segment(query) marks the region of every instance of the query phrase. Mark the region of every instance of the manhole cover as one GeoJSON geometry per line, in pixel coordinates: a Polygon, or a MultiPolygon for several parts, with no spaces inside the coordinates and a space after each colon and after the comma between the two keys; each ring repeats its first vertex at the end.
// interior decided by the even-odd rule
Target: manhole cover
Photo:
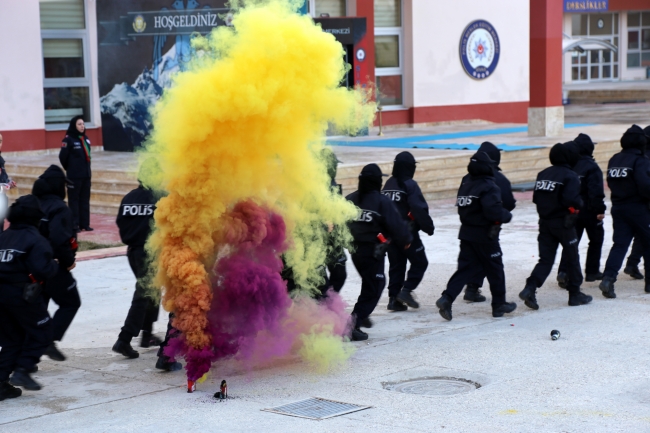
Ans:
{"type": "Polygon", "coordinates": [[[411,394],[443,396],[464,393],[478,389],[481,385],[475,382],[461,378],[447,377],[432,377],[428,378],[423,378],[394,383],[385,383],[384,388],[388,390],[411,394]]]}
{"type": "Polygon", "coordinates": [[[304,400],[272,408],[261,410],[285,415],[320,420],[350,413],[370,408],[370,406],[365,406],[340,402],[321,398],[310,398],[304,400]]]}

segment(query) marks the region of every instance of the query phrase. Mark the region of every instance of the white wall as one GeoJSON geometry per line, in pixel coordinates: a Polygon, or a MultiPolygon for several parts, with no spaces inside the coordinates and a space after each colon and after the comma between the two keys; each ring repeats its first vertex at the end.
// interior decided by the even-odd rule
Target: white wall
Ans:
{"type": "Polygon", "coordinates": [[[413,0],[412,12],[413,30],[414,107],[529,101],[529,0],[455,0],[451,1],[433,0],[413,0]],[[491,23],[499,35],[501,50],[499,63],[493,75],[484,80],[476,81],[467,75],[461,65],[459,54],[459,45],[462,33],[468,23],[481,18],[491,23]]]}
{"type": "Polygon", "coordinates": [[[91,67],[90,74],[91,85],[90,106],[92,122],[90,126],[101,127],[101,118],[100,99],[98,81],[98,58],[97,25],[96,0],[85,0],[86,22],[89,34],[88,34],[90,57],[90,63],[91,67]]]}
{"type": "Polygon", "coordinates": [[[40,32],[39,0],[0,0],[0,59],[0,130],[31,130],[44,128],[44,105],[42,52],[40,32]]]}

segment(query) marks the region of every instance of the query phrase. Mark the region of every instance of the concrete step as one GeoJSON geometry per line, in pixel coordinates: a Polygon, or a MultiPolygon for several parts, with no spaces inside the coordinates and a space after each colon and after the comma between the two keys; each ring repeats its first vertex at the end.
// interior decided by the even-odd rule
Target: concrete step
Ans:
{"type": "Polygon", "coordinates": [[[650,90],[638,89],[622,89],[618,90],[572,90],[568,91],[568,97],[571,104],[585,105],[586,104],[620,103],[646,102],[650,101],[650,90]]]}
{"type": "MultiPolygon", "coordinates": [[[[415,176],[427,200],[446,199],[455,197],[462,177],[467,174],[467,166],[471,152],[447,156],[421,159],[415,176]]],[[[91,199],[91,212],[103,214],[116,215],[120,202],[124,195],[137,186],[135,174],[126,171],[112,170],[98,170],[93,172],[91,199]]],[[[504,173],[513,184],[533,182],[536,178],[538,172],[549,166],[548,147],[503,153],[500,165],[504,173]]],[[[17,187],[9,192],[9,198],[13,199],[31,192],[33,183],[43,171],[45,167],[33,165],[7,164],[7,170],[17,183],[17,187]]],[[[344,196],[357,189],[359,172],[365,164],[342,164],[338,171],[337,182],[342,184],[344,196]]],[[[598,143],[593,154],[604,172],[610,157],[621,150],[618,141],[598,143]]],[[[378,163],[384,173],[390,173],[392,169],[392,162],[378,163]]]]}

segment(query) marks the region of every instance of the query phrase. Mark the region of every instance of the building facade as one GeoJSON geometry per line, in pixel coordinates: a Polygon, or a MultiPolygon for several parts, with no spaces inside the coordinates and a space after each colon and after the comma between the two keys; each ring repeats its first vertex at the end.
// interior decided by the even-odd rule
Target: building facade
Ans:
{"type": "MultiPolygon", "coordinates": [[[[527,123],[530,107],[541,106],[533,102],[538,80],[547,80],[547,69],[561,69],[552,92],[561,84],[647,79],[650,65],[650,1],[646,0],[453,0],[307,0],[302,12],[309,14],[344,45],[346,58],[353,67],[346,83],[372,88],[380,104],[384,125],[422,124],[477,119],[499,122],[527,123]],[[556,23],[563,35],[544,36],[537,42],[531,28],[555,28],[556,23]],[[536,14],[537,3],[551,6],[552,14],[536,14]],[[540,40],[543,48],[541,67],[536,63],[540,40]]],[[[148,111],[169,84],[171,75],[182,70],[192,54],[189,41],[194,32],[205,34],[218,25],[230,25],[226,0],[0,0],[0,38],[6,42],[0,49],[6,67],[0,67],[0,132],[4,137],[4,151],[42,150],[59,147],[70,117],[83,114],[92,144],[111,150],[131,150],[141,145],[152,127],[148,111]]]]}

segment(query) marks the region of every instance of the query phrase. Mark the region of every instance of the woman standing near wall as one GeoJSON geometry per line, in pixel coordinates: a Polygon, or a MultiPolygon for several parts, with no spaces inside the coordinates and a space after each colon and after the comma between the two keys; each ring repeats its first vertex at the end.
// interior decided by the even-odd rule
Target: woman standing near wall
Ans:
{"type": "Polygon", "coordinates": [[[91,165],[90,142],[85,133],[85,124],[82,116],[75,116],[71,120],[60,150],[59,159],[66,172],[66,176],[72,181],[73,185],[68,187],[67,191],[68,197],[68,205],[72,211],[74,222],[74,227],[77,232],[82,230],[89,231],[93,230],[90,225],[91,165]]]}

